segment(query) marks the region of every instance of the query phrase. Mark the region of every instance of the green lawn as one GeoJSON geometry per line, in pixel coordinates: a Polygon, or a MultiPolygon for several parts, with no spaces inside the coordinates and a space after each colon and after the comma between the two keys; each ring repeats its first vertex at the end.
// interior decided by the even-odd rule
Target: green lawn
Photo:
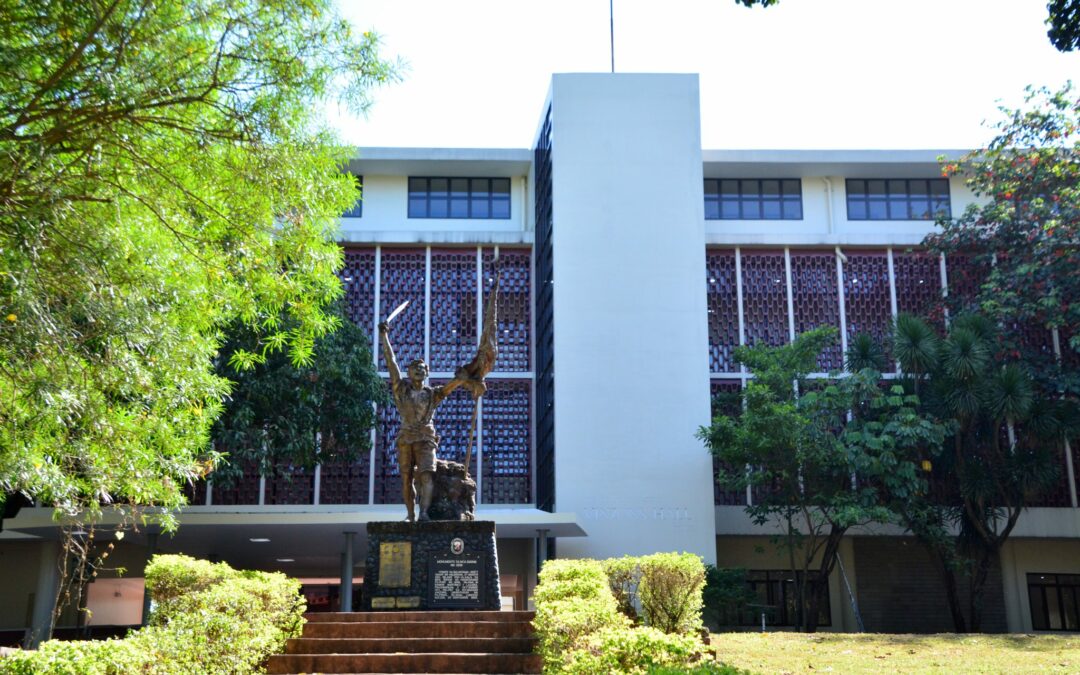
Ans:
{"type": "Polygon", "coordinates": [[[1080,635],[958,635],[950,634],[928,635],[853,634],[833,633],[805,634],[777,632],[773,633],[725,633],[712,635],[712,645],[717,651],[719,660],[754,673],[1007,673],[1080,673],[1080,635]]]}

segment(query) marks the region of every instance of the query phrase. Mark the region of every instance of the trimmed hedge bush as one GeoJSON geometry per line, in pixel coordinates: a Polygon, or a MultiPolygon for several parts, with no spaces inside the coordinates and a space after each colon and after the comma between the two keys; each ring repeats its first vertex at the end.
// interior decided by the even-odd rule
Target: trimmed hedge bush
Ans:
{"type": "Polygon", "coordinates": [[[640,558],[641,579],[639,587],[640,600],[646,623],[667,633],[682,634],[700,633],[702,626],[702,593],[705,582],[705,568],[701,557],[688,553],[658,553],[640,558]]]}
{"type": "Polygon", "coordinates": [[[612,558],[601,561],[608,579],[609,586],[616,600],[619,610],[636,624],[641,622],[637,607],[639,606],[638,591],[641,577],[640,558],[628,556],[620,558],[612,558]]]}
{"type": "Polygon", "coordinates": [[[699,557],[689,554],[659,554],[640,558],[627,557],[602,561],[590,560],[553,560],[545,563],[534,596],[537,614],[534,622],[546,673],[647,673],[659,668],[688,669],[707,663],[705,647],[697,634],[701,624],[701,589],[704,583],[704,568],[699,557]],[[635,595],[640,586],[646,621],[653,626],[632,626],[637,619],[635,595]],[[649,604],[645,604],[645,592],[650,593],[649,604]],[[672,635],[662,630],[661,626],[672,629],[672,635]],[[667,591],[670,597],[659,597],[667,591]]]}
{"type": "Polygon", "coordinates": [[[190,673],[243,674],[261,672],[268,657],[283,650],[286,638],[298,636],[302,628],[304,605],[299,582],[279,573],[235,570],[223,563],[211,563],[179,555],[158,555],[146,567],[146,584],[156,606],[147,627],[130,632],[126,638],[101,641],[47,641],[36,651],[18,652],[0,660],[1,675],[120,675],[130,673],[158,675],[186,675],[190,673]]]}

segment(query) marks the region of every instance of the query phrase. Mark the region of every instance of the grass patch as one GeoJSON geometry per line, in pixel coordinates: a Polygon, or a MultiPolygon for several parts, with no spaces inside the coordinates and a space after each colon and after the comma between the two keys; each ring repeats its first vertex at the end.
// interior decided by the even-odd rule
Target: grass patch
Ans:
{"type": "Polygon", "coordinates": [[[756,673],[948,673],[1080,673],[1080,635],[971,635],[939,634],[935,635],[823,633],[809,634],[775,632],[771,633],[725,633],[712,635],[712,644],[722,662],[756,673]]]}

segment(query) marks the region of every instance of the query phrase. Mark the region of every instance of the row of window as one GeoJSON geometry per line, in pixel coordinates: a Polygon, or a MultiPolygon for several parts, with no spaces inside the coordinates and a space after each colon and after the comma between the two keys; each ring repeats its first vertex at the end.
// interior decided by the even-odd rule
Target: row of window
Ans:
{"type": "MultiPolygon", "coordinates": [[[[442,219],[507,219],[511,218],[510,199],[510,178],[459,178],[437,177],[410,177],[408,183],[408,218],[413,219],[437,218],[442,219]]],[[[346,218],[362,218],[362,176],[357,176],[358,197],[353,206],[342,215],[346,218]]]]}
{"type": "MultiPolygon", "coordinates": [[[[949,185],[947,179],[847,179],[846,184],[848,220],[928,220],[951,217],[949,185]]],[[[801,183],[800,179],[704,179],[705,218],[711,220],[801,220],[803,216],[801,183]]]]}
{"type": "MultiPolygon", "coordinates": [[[[748,572],[746,583],[757,601],[736,611],[730,607],[721,607],[717,620],[721,626],[755,626],[763,625],[781,627],[795,625],[797,608],[795,588],[795,576],[800,574],[782,570],[754,570],[748,572]]],[[[1032,627],[1039,631],[1080,631],[1080,574],[1069,574],[1028,573],[1027,580],[1032,627]]],[[[819,613],[819,626],[831,626],[831,610],[827,591],[819,613]]]]}
{"type": "MultiPolygon", "coordinates": [[[[408,219],[510,219],[510,178],[410,177],[408,183],[408,219]]],[[[847,179],[846,184],[848,220],[928,220],[951,217],[949,185],[947,179],[847,179]]],[[[801,220],[803,216],[801,179],[704,179],[705,218],[709,220],[801,220]]],[[[358,198],[355,204],[343,217],[362,217],[362,200],[358,198]]],[[[358,187],[362,186],[363,178],[358,176],[358,187]]]]}

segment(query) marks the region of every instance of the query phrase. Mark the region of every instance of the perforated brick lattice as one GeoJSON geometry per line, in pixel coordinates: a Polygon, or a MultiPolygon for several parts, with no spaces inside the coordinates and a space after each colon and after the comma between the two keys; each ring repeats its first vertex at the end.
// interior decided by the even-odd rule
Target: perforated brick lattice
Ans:
{"type": "MultiPolygon", "coordinates": [[[[526,249],[513,249],[501,248],[499,253],[500,295],[498,299],[498,344],[499,352],[494,370],[498,372],[528,372],[531,368],[530,350],[531,304],[531,252],[526,249]]],[[[483,250],[484,302],[486,307],[487,295],[493,282],[494,262],[494,249],[487,248],[483,250]]]]}
{"type": "MultiPolygon", "coordinates": [[[[728,394],[740,391],[742,387],[740,380],[730,379],[714,379],[709,382],[713,416],[720,413],[731,415],[738,413],[738,404],[733,397],[726,398],[721,395],[728,394]]],[[[719,505],[746,505],[746,490],[727,490],[721,487],[715,479],[718,470],[722,465],[714,455],[713,459],[714,495],[714,504],[719,505]]]]}
{"type": "Polygon", "coordinates": [[[754,251],[748,252],[744,250],[741,254],[743,290],[744,322],[747,345],[762,344],[777,346],[787,343],[789,338],[785,261],[783,251],[754,251]]]}
{"type": "Polygon", "coordinates": [[[707,270],[706,289],[708,313],[709,345],[709,370],[714,373],[738,372],[739,366],[735,363],[733,354],[735,347],[739,345],[738,322],[738,307],[735,254],[733,250],[708,250],[706,258],[707,270]]]}
{"type": "Polygon", "coordinates": [[[982,262],[977,262],[969,256],[951,256],[946,259],[946,274],[948,289],[948,299],[947,304],[952,314],[977,309],[977,295],[981,285],[987,277],[989,272],[989,264],[982,262]]]}
{"type": "Polygon", "coordinates": [[[395,442],[400,426],[400,419],[393,403],[378,407],[376,413],[377,421],[375,443],[375,455],[374,504],[402,503],[400,472],[398,465],[398,455],[395,442]]]}
{"type": "Polygon", "coordinates": [[[898,312],[907,313],[923,317],[929,317],[935,324],[942,325],[943,321],[941,308],[942,292],[940,262],[937,256],[919,253],[901,253],[894,251],[893,258],[898,312]]]}
{"type": "Polygon", "coordinates": [[[451,372],[474,357],[478,340],[477,323],[477,257],[475,249],[440,250],[434,248],[431,253],[431,269],[430,370],[451,372]]]}
{"type": "Polygon", "coordinates": [[[374,249],[345,249],[344,254],[344,266],[339,275],[342,280],[345,296],[345,308],[348,318],[358,325],[369,336],[374,329],[375,253],[374,249]]]}
{"type": "Polygon", "coordinates": [[[522,504],[530,502],[531,465],[531,382],[527,380],[493,380],[488,382],[488,390],[483,399],[483,475],[482,486],[484,503],[522,504]]]}
{"type": "Polygon", "coordinates": [[[1030,323],[1020,326],[1012,325],[1012,336],[1016,339],[1021,350],[1028,359],[1033,358],[1048,364],[1056,359],[1053,344],[1052,330],[1043,325],[1038,325],[1034,323],[1030,323]]]}
{"type": "MultiPolygon", "coordinates": [[[[835,253],[831,251],[791,251],[792,285],[796,336],[820,326],[833,326],[839,329],[839,299],[837,281],[837,266],[835,253]]],[[[818,368],[824,372],[842,369],[841,347],[837,344],[824,350],[818,360],[818,368]]]]}
{"type": "MultiPolygon", "coordinates": [[[[849,341],[857,334],[864,333],[871,335],[877,343],[884,347],[890,334],[892,321],[891,298],[887,252],[860,252],[845,251],[847,261],[843,263],[843,273],[845,297],[846,328],[849,341]]],[[[892,372],[895,368],[889,358],[887,371],[892,372]]]]}
{"type": "Polygon", "coordinates": [[[357,461],[351,463],[337,462],[322,464],[320,471],[320,504],[368,504],[370,456],[369,451],[363,451],[357,461]]]}
{"type": "Polygon", "coordinates": [[[1070,340],[1073,334],[1068,328],[1064,327],[1059,329],[1059,340],[1062,364],[1067,368],[1077,369],[1080,368],[1080,350],[1073,348],[1070,344],[1070,340]]]}
{"type": "MultiPolygon", "coordinates": [[[[380,303],[381,320],[403,301],[410,301],[409,305],[394,321],[390,328],[390,337],[399,366],[404,370],[409,362],[417,358],[423,358],[425,321],[425,251],[421,249],[383,250],[381,258],[380,303]]],[[[380,350],[379,359],[379,370],[385,370],[386,366],[380,350]]]]}
{"type": "Polygon", "coordinates": [[[314,470],[308,471],[298,467],[283,466],[279,465],[275,469],[273,475],[267,477],[264,498],[266,504],[287,505],[309,505],[314,503],[314,470]]]}
{"type": "Polygon", "coordinates": [[[1064,452],[1064,446],[1060,445],[1053,451],[1054,465],[1058,471],[1057,478],[1052,486],[1047,489],[1043,494],[1039,495],[1027,505],[1033,507],[1071,507],[1068,473],[1068,468],[1064,452]]]}
{"type": "Polygon", "coordinates": [[[251,505],[258,504],[260,479],[256,464],[252,462],[246,462],[243,466],[242,476],[232,483],[225,483],[220,480],[212,483],[212,505],[251,505]]]}

